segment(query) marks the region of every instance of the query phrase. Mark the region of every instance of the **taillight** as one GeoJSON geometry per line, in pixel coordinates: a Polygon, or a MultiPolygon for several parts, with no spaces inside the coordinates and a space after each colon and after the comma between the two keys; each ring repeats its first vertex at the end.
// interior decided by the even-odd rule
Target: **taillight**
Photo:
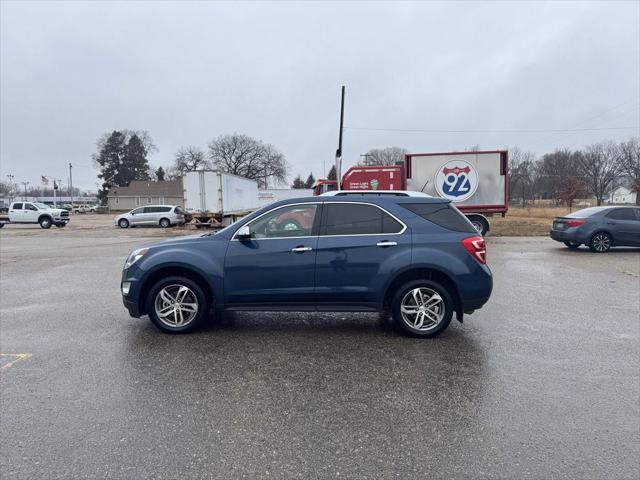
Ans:
{"type": "Polygon", "coordinates": [[[569,227],[577,227],[582,225],[586,223],[586,221],[584,220],[568,220],[566,222],[569,227]]]}
{"type": "Polygon", "coordinates": [[[480,236],[474,236],[463,239],[461,243],[464,247],[478,262],[482,264],[486,264],[486,250],[485,243],[484,239],[480,236]]]}

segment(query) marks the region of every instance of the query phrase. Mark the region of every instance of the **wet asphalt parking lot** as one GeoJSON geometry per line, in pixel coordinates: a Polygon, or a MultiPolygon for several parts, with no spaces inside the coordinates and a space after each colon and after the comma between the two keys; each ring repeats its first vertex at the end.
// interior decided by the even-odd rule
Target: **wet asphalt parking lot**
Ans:
{"type": "Polygon", "coordinates": [[[546,238],[489,238],[489,263],[495,275],[494,294],[486,307],[431,341],[404,337],[383,316],[366,314],[238,313],[195,334],[171,337],[156,330],[147,319],[130,319],[121,303],[119,289],[120,269],[129,250],[149,239],[134,231],[47,231],[9,226],[0,233],[0,461],[2,479],[146,478],[639,478],[640,468],[640,250],[625,249],[598,256],[585,250],[571,251],[546,238]]]}

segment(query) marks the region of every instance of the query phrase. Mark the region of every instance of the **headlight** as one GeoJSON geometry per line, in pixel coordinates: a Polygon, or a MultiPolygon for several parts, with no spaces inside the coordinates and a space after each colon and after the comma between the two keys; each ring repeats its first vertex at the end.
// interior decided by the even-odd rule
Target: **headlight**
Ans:
{"type": "Polygon", "coordinates": [[[142,249],[137,249],[131,252],[125,263],[123,269],[127,269],[141,258],[147,253],[149,249],[147,248],[140,248],[142,249]]]}

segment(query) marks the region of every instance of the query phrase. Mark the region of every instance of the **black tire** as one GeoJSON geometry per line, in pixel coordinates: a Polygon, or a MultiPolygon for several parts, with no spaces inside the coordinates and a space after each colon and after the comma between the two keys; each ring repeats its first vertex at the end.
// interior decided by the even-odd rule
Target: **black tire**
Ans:
{"type": "Polygon", "coordinates": [[[118,225],[119,227],[124,229],[129,227],[129,222],[128,220],[123,218],[118,221],[118,225]]]}
{"type": "Polygon", "coordinates": [[[489,224],[487,220],[483,216],[473,215],[469,215],[468,218],[476,230],[480,235],[485,236],[489,229],[489,224]]]}
{"type": "Polygon", "coordinates": [[[166,218],[162,218],[159,222],[160,227],[165,228],[169,228],[171,225],[170,220],[166,218]]]}
{"type": "Polygon", "coordinates": [[[589,247],[592,252],[599,253],[604,253],[610,250],[613,242],[613,239],[609,233],[605,232],[595,232],[592,236],[589,242],[589,247]]]}
{"type": "Polygon", "coordinates": [[[564,242],[565,246],[566,246],[571,249],[576,249],[581,245],[580,243],[572,242],[564,242]]]}
{"type": "Polygon", "coordinates": [[[210,306],[206,296],[201,286],[196,282],[187,277],[175,276],[162,279],[152,286],[148,294],[146,301],[146,311],[154,325],[164,332],[174,334],[191,332],[200,327],[208,316],[210,306]],[[186,325],[178,326],[171,326],[161,320],[157,314],[155,306],[156,302],[156,298],[165,287],[169,287],[179,285],[187,287],[195,296],[197,300],[197,313],[186,325]]]}
{"type": "Polygon", "coordinates": [[[0,223],[0,228],[3,228],[5,224],[4,223],[0,223]]]}
{"type": "Polygon", "coordinates": [[[42,229],[47,229],[51,228],[52,224],[53,223],[51,218],[44,216],[46,217],[41,217],[38,221],[39,224],[42,229]]]}
{"type": "Polygon", "coordinates": [[[66,225],[66,223],[57,223],[54,225],[58,228],[64,228],[66,225]]]}
{"type": "Polygon", "coordinates": [[[451,321],[454,309],[454,305],[452,297],[448,290],[438,283],[430,280],[414,280],[403,285],[398,289],[394,295],[391,305],[391,312],[394,320],[399,327],[406,333],[412,336],[423,338],[427,338],[436,336],[443,332],[448,326],[451,321]],[[402,299],[413,290],[419,288],[427,289],[436,293],[441,297],[443,307],[442,317],[439,321],[436,326],[428,330],[418,330],[405,321],[401,312],[402,299]]]}

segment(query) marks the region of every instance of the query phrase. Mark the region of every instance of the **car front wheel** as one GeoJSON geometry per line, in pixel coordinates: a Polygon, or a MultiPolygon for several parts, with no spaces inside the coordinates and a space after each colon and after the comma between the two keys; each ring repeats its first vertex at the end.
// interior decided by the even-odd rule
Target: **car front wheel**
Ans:
{"type": "Polygon", "coordinates": [[[38,223],[42,229],[48,229],[51,227],[52,223],[51,219],[47,217],[44,217],[40,219],[38,223]]]}
{"type": "Polygon", "coordinates": [[[128,220],[124,219],[120,219],[118,222],[118,226],[121,228],[127,228],[129,227],[129,223],[128,220]]]}
{"type": "Polygon", "coordinates": [[[199,284],[189,278],[176,276],[163,279],[156,283],[149,292],[147,299],[146,309],[152,322],[161,330],[168,333],[186,333],[194,330],[200,326],[208,315],[209,307],[205,293],[199,284]]]}
{"type": "Polygon", "coordinates": [[[451,321],[453,312],[453,300],[447,289],[438,283],[428,280],[415,280],[404,285],[396,292],[392,301],[392,313],[395,321],[406,333],[418,337],[433,337],[445,330],[451,321]]]}
{"type": "Polygon", "coordinates": [[[603,253],[608,251],[611,248],[612,240],[611,236],[605,232],[598,232],[593,235],[589,243],[589,247],[591,251],[599,253],[603,253]]]}

